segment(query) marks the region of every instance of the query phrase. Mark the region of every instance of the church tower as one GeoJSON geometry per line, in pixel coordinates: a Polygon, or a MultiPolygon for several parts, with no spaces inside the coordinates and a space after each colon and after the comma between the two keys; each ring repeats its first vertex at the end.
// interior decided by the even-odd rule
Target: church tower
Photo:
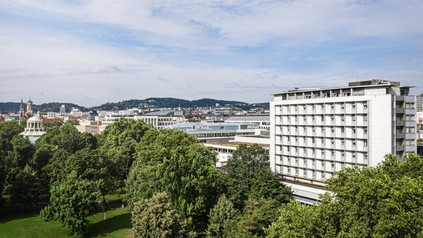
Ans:
{"type": "Polygon", "coordinates": [[[19,112],[19,120],[20,122],[24,121],[25,117],[25,113],[23,103],[23,99],[21,99],[21,102],[19,112]]]}
{"type": "Polygon", "coordinates": [[[27,103],[27,108],[26,112],[27,118],[29,118],[33,116],[32,106],[33,102],[29,99],[27,103]]]}

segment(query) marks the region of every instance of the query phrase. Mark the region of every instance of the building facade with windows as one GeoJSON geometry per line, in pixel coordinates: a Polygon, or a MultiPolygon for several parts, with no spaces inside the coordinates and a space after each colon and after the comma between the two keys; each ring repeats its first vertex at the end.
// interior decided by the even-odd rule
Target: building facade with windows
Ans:
{"type": "Polygon", "coordinates": [[[281,176],[284,182],[292,186],[294,193],[299,198],[318,200],[317,188],[323,188],[325,180],[332,177],[334,173],[346,167],[359,166],[375,166],[383,160],[385,155],[389,153],[397,154],[399,158],[403,158],[408,152],[416,153],[416,145],[415,96],[409,96],[409,86],[402,86],[397,82],[381,80],[370,80],[366,81],[350,82],[348,86],[335,88],[292,90],[274,95],[274,101],[270,103],[270,162],[272,170],[281,176]]]}

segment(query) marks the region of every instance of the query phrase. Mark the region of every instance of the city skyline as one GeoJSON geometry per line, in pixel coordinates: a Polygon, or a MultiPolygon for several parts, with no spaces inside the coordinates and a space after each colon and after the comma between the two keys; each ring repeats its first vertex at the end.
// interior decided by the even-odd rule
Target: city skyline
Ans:
{"type": "Polygon", "coordinates": [[[191,1],[58,1],[46,0],[42,1],[4,1],[0,3],[0,51],[0,101],[5,102],[29,98],[40,104],[53,101],[70,102],[83,106],[92,106],[104,103],[152,97],[172,97],[190,100],[202,98],[243,101],[250,103],[271,101],[273,94],[297,87],[304,88],[330,87],[342,85],[349,81],[377,78],[398,81],[403,85],[418,86],[411,93],[420,94],[423,90],[422,69],[423,57],[422,24],[423,1],[375,1],[370,3],[361,1],[204,1],[197,3],[191,1]]]}

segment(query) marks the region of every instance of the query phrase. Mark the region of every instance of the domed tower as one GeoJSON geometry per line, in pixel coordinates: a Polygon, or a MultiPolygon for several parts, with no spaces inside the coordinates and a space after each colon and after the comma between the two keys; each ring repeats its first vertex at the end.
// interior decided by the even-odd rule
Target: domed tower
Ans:
{"type": "Polygon", "coordinates": [[[29,99],[27,103],[27,107],[26,114],[28,118],[32,117],[33,116],[33,112],[32,108],[33,102],[29,99]]]}
{"type": "Polygon", "coordinates": [[[43,121],[41,117],[35,116],[33,116],[27,120],[27,124],[25,129],[24,132],[20,133],[20,135],[22,135],[30,140],[31,143],[35,143],[35,141],[39,139],[45,133],[43,125],[43,121]]]}

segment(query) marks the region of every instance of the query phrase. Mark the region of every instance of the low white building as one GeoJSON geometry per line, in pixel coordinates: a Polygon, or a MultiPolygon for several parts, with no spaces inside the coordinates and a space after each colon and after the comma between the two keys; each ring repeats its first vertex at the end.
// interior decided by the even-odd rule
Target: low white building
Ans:
{"type": "Polygon", "coordinates": [[[235,136],[235,138],[226,142],[207,142],[202,144],[205,146],[211,148],[218,153],[217,158],[216,167],[225,167],[229,158],[237,148],[241,144],[251,145],[256,144],[260,145],[268,154],[270,143],[270,137],[265,137],[258,135],[253,135],[251,136],[235,136]]]}

